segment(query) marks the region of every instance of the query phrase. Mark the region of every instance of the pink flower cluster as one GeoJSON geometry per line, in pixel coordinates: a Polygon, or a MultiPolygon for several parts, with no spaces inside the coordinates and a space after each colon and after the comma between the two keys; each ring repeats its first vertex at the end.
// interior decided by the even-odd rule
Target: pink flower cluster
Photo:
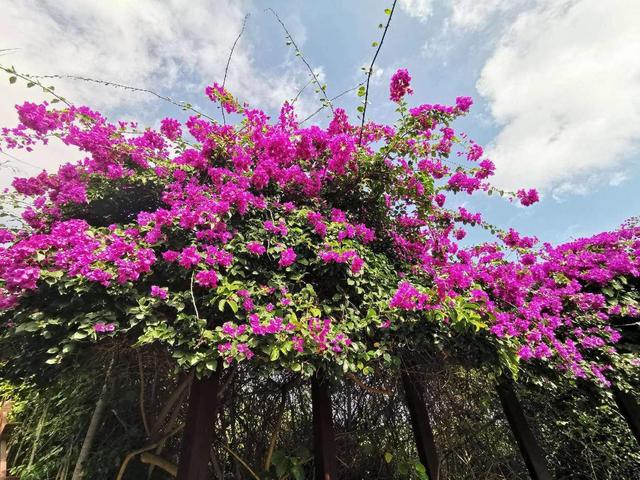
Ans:
{"type": "MultiPolygon", "coordinates": [[[[56,172],[13,180],[14,190],[30,204],[21,214],[26,227],[0,230],[0,308],[8,315],[52,277],[77,280],[110,292],[116,288],[142,291],[156,308],[168,308],[178,296],[172,285],[193,285],[199,295],[214,295],[226,288],[221,306],[230,305],[237,311],[239,324],[223,323],[214,347],[226,360],[253,358],[254,341],[286,342],[296,352],[348,352],[357,332],[347,330],[346,323],[308,313],[297,323],[287,321],[287,314],[297,314],[294,290],[301,290],[301,271],[337,271],[340,279],[356,282],[372,272],[370,257],[382,256],[397,268],[396,290],[388,293],[388,311],[375,323],[384,329],[391,325],[390,317],[446,310],[462,298],[475,305],[495,337],[515,342],[520,358],[550,361],[577,376],[603,377],[609,365],[593,359],[600,354],[612,355],[620,335],[609,325],[611,316],[639,314],[627,304],[613,312],[602,295],[591,292],[623,277],[640,278],[640,227],[631,226],[554,247],[510,230],[498,234],[496,241],[465,247],[460,242],[470,228],[486,226],[479,212],[444,207],[452,196],[494,191],[489,180],[496,168],[480,146],[454,130],[452,121],[468,112],[473,102],[469,97],[457,97],[455,105],[425,104],[411,108],[399,128],[368,122],[363,129],[351,123],[345,111],[337,108],[327,127],[298,125],[292,105],[285,104],[275,122],[259,110],[240,105],[222,86],[215,84],[205,90],[209,98],[243,117],[240,126],[224,125],[194,115],[182,123],[168,117],[161,121],[159,129],[130,134],[135,125],[123,122],[113,124],[85,106],[53,110],[48,103],[18,105],[19,126],[0,130],[0,149],[30,149],[54,136],[85,153],[84,161],[63,166],[56,172]],[[136,209],[114,223],[82,213],[111,198],[101,191],[117,183],[131,189],[131,203],[136,209]],[[259,267],[288,285],[283,292],[232,275],[246,265],[259,267]],[[154,201],[137,208],[140,185],[154,187],[154,201]],[[352,275],[327,264],[348,264],[352,275]],[[463,164],[451,168],[453,155],[463,164]]],[[[408,70],[398,70],[391,79],[390,99],[397,103],[412,92],[408,70]]],[[[537,191],[521,189],[510,196],[526,207],[540,200],[537,191]]]]}
{"type": "Polygon", "coordinates": [[[324,263],[350,263],[350,269],[352,273],[357,274],[361,271],[364,265],[364,261],[355,250],[348,250],[341,252],[330,250],[319,253],[320,257],[324,263]]]}
{"type": "Polygon", "coordinates": [[[409,73],[406,69],[398,69],[394,74],[391,79],[390,88],[390,100],[394,102],[398,102],[407,94],[412,94],[413,92],[410,86],[411,77],[409,73]]]}

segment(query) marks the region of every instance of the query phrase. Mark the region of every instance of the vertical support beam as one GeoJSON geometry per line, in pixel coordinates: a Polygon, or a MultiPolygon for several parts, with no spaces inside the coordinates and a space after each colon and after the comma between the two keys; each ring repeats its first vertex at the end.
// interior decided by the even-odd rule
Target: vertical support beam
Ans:
{"type": "Polygon", "coordinates": [[[553,480],[546,464],[542,450],[534,436],[528,424],[522,407],[517,397],[516,393],[510,380],[503,378],[499,380],[496,387],[501,403],[509,424],[518,444],[520,450],[532,480],[553,480]]]}
{"type": "Polygon", "coordinates": [[[615,401],[620,411],[626,420],[639,445],[640,445],[640,407],[632,394],[623,391],[614,386],[612,388],[615,401]]]}
{"type": "MultiPolygon", "coordinates": [[[[0,430],[0,480],[6,479],[8,466],[7,465],[7,458],[8,442],[6,438],[2,436],[2,432],[0,430]]],[[[0,423],[0,429],[2,426],[0,423]]]]}
{"type": "Polygon", "coordinates": [[[316,480],[336,480],[337,476],[336,471],[336,451],[332,417],[331,401],[328,388],[328,381],[323,376],[322,372],[316,372],[313,376],[311,382],[314,449],[316,480]]]}
{"type": "Polygon", "coordinates": [[[12,406],[12,402],[8,402],[0,404],[0,480],[17,480],[17,477],[12,477],[8,476],[8,441],[15,424],[8,422],[8,417],[12,406]]]}
{"type": "Polygon", "coordinates": [[[8,417],[11,407],[11,402],[0,404],[0,480],[4,479],[7,475],[7,468],[8,470],[7,461],[8,439],[8,432],[6,432],[8,424],[8,417]]]}
{"type": "Polygon", "coordinates": [[[429,416],[421,387],[417,379],[403,368],[402,373],[402,379],[407,405],[410,415],[416,445],[420,461],[425,467],[427,473],[430,480],[438,480],[439,472],[439,459],[430,422],[429,416]]]}
{"type": "Polygon", "coordinates": [[[185,428],[182,440],[178,469],[177,480],[206,480],[210,479],[208,466],[211,446],[214,439],[214,425],[219,404],[218,396],[221,364],[210,377],[200,379],[194,378],[190,390],[189,403],[185,428]]]}

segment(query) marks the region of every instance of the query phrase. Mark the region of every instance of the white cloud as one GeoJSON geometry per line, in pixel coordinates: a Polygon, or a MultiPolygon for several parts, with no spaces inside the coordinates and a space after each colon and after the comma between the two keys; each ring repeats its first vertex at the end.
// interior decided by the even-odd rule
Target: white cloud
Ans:
{"type": "Polygon", "coordinates": [[[608,182],[610,186],[618,186],[630,179],[629,174],[626,172],[621,171],[617,172],[614,172],[608,182]]]}
{"type": "Polygon", "coordinates": [[[563,202],[572,196],[586,196],[599,189],[604,185],[613,186],[619,186],[630,178],[627,172],[621,171],[616,171],[612,172],[598,172],[582,176],[576,180],[568,180],[560,182],[554,185],[552,192],[552,197],[559,202],[563,202]]]}
{"type": "Polygon", "coordinates": [[[609,171],[623,164],[637,148],[640,137],[640,29],[638,23],[640,4],[637,0],[612,0],[605,2],[597,0],[544,0],[534,8],[520,14],[504,35],[483,69],[476,88],[487,98],[493,117],[502,127],[489,153],[497,165],[497,182],[503,186],[513,188],[523,184],[550,189],[558,188],[558,195],[583,191],[594,174],[609,171]]]}
{"type": "Polygon", "coordinates": [[[421,21],[426,21],[433,13],[433,0],[400,0],[399,3],[400,8],[411,17],[417,18],[421,21]]]}
{"type": "Polygon", "coordinates": [[[451,5],[452,11],[451,20],[454,26],[467,30],[477,30],[486,27],[490,22],[495,20],[494,16],[520,7],[529,0],[452,0],[451,5]]]}
{"type": "MultiPolygon", "coordinates": [[[[152,89],[179,99],[195,96],[210,113],[216,108],[202,96],[204,86],[215,81],[221,82],[230,49],[240,31],[245,12],[252,6],[246,1],[225,1],[192,0],[186,4],[181,0],[116,0],[107,2],[67,0],[24,0],[16,2],[2,1],[0,20],[0,48],[19,48],[14,53],[0,57],[0,64],[14,64],[18,71],[39,74],[71,74],[107,80],[152,89]]],[[[285,99],[294,97],[300,87],[307,82],[307,73],[298,58],[290,58],[283,44],[282,65],[269,75],[256,66],[256,58],[263,53],[251,44],[251,21],[235,49],[226,86],[242,100],[263,108],[278,108],[285,99]]],[[[165,104],[147,95],[70,80],[46,80],[56,85],[56,91],[78,104],[83,104],[138,120],[144,125],[156,122],[165,104]]],[[[13,105],[27,100],[44,99],[41,94],[18,83],[10,86],[4,76],[0,76],[0,126],[13,126],[17,122],[13,105]]],[[[16,155],[48,169],[70,159],[68,153],[52,152],[48,148],[46,157],[37,152],[27,157],[20,151],[16,155]]],[[[287,24],[299,43],[304,41],[305,32],[301,23],[288,18],[287,24]]],[[[298,108],[310,110],[304,97],[298,101],[298,108]]]]}

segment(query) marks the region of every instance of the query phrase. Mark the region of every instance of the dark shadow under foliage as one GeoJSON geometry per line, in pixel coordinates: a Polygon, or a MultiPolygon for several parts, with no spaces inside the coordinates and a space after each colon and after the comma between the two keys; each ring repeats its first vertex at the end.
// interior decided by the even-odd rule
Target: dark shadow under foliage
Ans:
{"type": "MultiPolygon", "coordinates": [[[[152,444],[178,428],[185,417],[188,376],[175,374],[172,361],[159,350],[147,347],[134,356],[114,346],[78,358],[77,364],[57,367],[64,370],[54,383],[38,377],[18,388],[7,382],[2,384],[2,396],[16,399],[15,420],[21,423],[12,440],[9,457],[13,470],[22,480],[59,479],[70,478],[111,358],[116,357],[107,392],[107,405],[86,469],[88,479],[113,479],[127,454],[152,444]],[[178,398],[173,408],[166,409],[167,400],[178,398]],[[147,428],[141,418],[143,409],[147,428]]],[[[215,427],[218,434],[210,456],[211,479],[292,479],[313,478],[311,403],[309,382],[296,374],[271,372],[243,365],[226,369],[222,376],[223,404],[215,427]]],[[[557,479],[640,479],[640,450],[609,394],[584,385],[569,384],[564,379],[535,376],[537,382],[530,381],[525,373],[518,385],[518,393],[557,479]]],[[[440,479],[525,479],[529,478],[501,409],[491,378],[479,370],[450,364],[426,355],[411,369],[424,391],[441,460],[440,479]]],[[[426,478],[421,473],[398,371],[379,371],[367,378],[347,377],[331,386],[340,479],[385,479],[426,478]]],[[[160,468],[150,469],[136,454],[128,464],[123,479],[172,479],[160,468]]],[[[180,431],[149,451],[174,464],[178,459],[180,431]]]]}

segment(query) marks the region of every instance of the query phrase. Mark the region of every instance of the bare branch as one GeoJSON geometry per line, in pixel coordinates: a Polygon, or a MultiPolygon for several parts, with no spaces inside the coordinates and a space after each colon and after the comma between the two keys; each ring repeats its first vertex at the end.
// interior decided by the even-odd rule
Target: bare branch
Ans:
{"type": "MultiPolygon", "coordinates": [[[[337,99],[357,89],[365,83],[363,82],[362,82],[357,85],[356,86],[344,91],[341,93],[331,98],[332,101],[337,99]]],[[[327,107],[323,105],[315,111],[300,122],[298,123],[302,124],[304,123],[316,115],[325,108],[327,107]]]]}
{"type": "Polygon", "coordinates": [[[313,83],[313,80],[309,80],[298,92],[294,98],[292,100],[292,104],[296,102],[300,96],[304,91],[307,87],[313,83]]]}
{"type": "Polygon", "coordinates": [[[309,71],[314,83],[318,86],[318,91],[323,98],[323,103],[330,107],[332,112],[335,112],[332,104],[326,93],[324,86],[320,82],[315,72],[310,65],[306,59],[290,33],[284,23],[279,16],[276,11],[271,8],[268,8],[267,11],[269,11],[275,16],[277,20],[281,25],[286,35],[287,40],[292,44],[296,52],[296,56],[299,56],[309,71]]]}
{"type": "Polygon", "coordinates": [[[20,78],[28,82],[27,87],[36,85],[40,87],[43,91],[51,95],[57,100],[54,101],[60,101],[64,103],[70,107],[71,105],[67,100],[54,92],[54,87],[52,86],[47,87],[40,82],[37,78],[48,78],[46,77],[36,77],[25,74],[22,74],[16,71],[14,67],[10,67],[10,68],[0,65],[0,70],[4,71],[10,75],[20,78]]]}
{"type": "Polygon", "coordinates": [[[377,48],[374,56],[368,70],[366,84],[364,102],[363,107],[361,127],[359,139],[359,144],[362,145],[362,138],[364,129],[367,105],[368,101],[369,87],[374,65],[377,58],[384,42],[386,35],[388,29],[392,19],[394,11],[396,6],[397,0],[394,0],[389,16],[380,41],[377,48]]]}
{"type": "Polygon", "coordinates": [[[380,394],[389,396],[393,396],[394,392],[384,389],[372,387],[368,385],[354,374],[350,372],[346,374],[346,378],[347,377],[367,392],[376,394],[380,394]]]}
{"type": "MultiPolygon", "coordinates": [[[[1,66],[1,69],[25,79],[25,80],[32,81],[40,79],[60,79],[75,80],[99,84],[110,87],[123,89],[129,91],[145,93],[152,95],[158,98],[182,109],[191,111],[203,117],[215,122],[215,119],[196,109],[191,104],[182,101],[178,101],[149,89],[131,86],[115,82],[91,78],[82,76],[65,74],[45,75],[35,75],[27,74],[19,75],[1,66]]],[[[69,105],[63,98],[56,95],[55,96],[69,105]]]]}
{"type": "MultiPolygon", "coordinates": [[[[223,90],[225,88],[228,72],[231,60],[236,46],[238,42],[243,34],[245,30],[246,24],[250,14],[246,14],[244,18],[241,29],[238,35],[233,44],[229,54],[225,68],[223,81],[222,86],[223,90]]],[[[224,124],[226,125],[226,119],[224,111],[224,108],[221,109],[224,124]]]]}

